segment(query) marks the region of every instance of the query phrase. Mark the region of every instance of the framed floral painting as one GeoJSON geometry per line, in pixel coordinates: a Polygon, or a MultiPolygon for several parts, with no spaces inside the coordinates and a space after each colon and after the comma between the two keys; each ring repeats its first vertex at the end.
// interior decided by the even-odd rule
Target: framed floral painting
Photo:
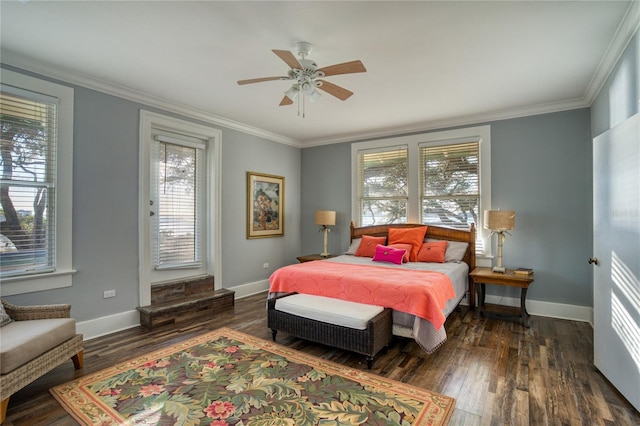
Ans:
{"type": "Polygon", "coordinates": [[[252,172],[247,172],[247,239],[257,238],[276,237],[284,235],[284,177],[252,172]]]}

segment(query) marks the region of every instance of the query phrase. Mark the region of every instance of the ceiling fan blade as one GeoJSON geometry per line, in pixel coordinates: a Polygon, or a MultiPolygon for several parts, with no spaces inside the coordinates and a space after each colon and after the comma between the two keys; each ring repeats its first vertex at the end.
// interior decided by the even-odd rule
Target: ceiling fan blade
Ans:
{"type": "Polygon", "coordinates": [[[280,106],[284,106],[293,104],[293,100],[286,96],[284,96],[279,105],[280,106]]]}
{"type": "Polygon", "coordinates": [[[322,71],[325,77],[327,76],[343,74],[366,72],[366,69],[360,60],[353,61],[329,66],[318,69],[318,71],[322,71]]]}
{"type": "Polygon", "coordinates": [[[251,79],[243,80],[238,81],[237,84],[241,85],[255,83],[267,81],[280,80],[290,80],[290,78],[286,76],[278,76],[276,77],[268,77],[251,79]]]}
{"type": "Polygon", "coordinates": [[[290,68],[295,69],[301,69],[303,68],[292,52],[284,50],[275,50],[271,50],[286,63],[290,68]]]}
{"type": "Polygon", "coordinates": [[[354,93],[342,87],[326,81],[322,80],[317,80],[322,83],[318,88],[334,96],[343,101],[349,98],[354,93]]]}

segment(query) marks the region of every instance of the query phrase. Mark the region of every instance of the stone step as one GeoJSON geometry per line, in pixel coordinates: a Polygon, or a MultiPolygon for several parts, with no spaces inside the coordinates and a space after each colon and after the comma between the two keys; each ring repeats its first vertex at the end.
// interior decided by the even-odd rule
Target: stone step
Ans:
{"type": "Polygon", "coordinates": [[[217,312],[234,306],[234,296],[235,292],[225,289],[221,289],[206,293],[202,293],[170,300],[165,302],[139,307],[137,309],[140,313],[140,321],[141,325],[149,330],[152,330],[160,326],[191,321],[192,320],[206,318],[212,318],[217,312]]]}
{"type": "Polygon", "coordinates": [[[203,276],[197,279],[192,278],[155,284],[151,286],[151,305],[167,302],[173,300],[179,300],[189,296],[194,296],[200,294],[207,294],[214,291],[214,276],[203,276]]]}

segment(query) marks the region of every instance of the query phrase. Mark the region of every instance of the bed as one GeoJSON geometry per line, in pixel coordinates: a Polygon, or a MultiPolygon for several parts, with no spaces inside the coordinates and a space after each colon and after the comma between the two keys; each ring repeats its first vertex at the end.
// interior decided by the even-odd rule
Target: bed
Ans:
{"type": "Polygon", "coordinates": [[[423,242],[447,241],[447,261],[442,263],[422,262],[413,261],[397,265],[385,262],[374,262],[371,257],[353,256],[360,242],[375,237],[387,237],[390,228],[394,228],[392,232],[410,232],[410,228],[425,227],[420,224],[399,224],[368,226],[356,228],[352,222],[350,232],[351,247],[345,254],[322,260],[280,268],[271,275],[269,298],[278,297],[284,293],[293,292],[326,295],[329,288],[337,293],[328,296],[357,302],[377,304],[393,309],[393,335],[412,338],[428,353],[435,352],[446,340],[446,331],[443,323],[449,315],[469,292],[469,305],[475,307],[475,292],[473,281],[469,279],[469,274],[475,267],[475,229],[473,225],[469,231],[435,226],[428,226],[423,242]],[[432,276],[442,278],[442,273],[451,283],[453,293],[448,287],[446,297],[438,294],[438,309],[434,308],[435,303],[424,301],[419,297],[408,294],[403,299],[413,301],[414,306],[395,303],[393,295],[401,293],[400,287],[406,287],[418,280],[421,284],[432,276]],[[354,288],[361,288],[363,280],[367,280],[375,275],[377,280],[375,290],[370,289],[363,292],[377,298],[374,303],[368,299],[359,300],[353,295],[354,288]],[[328,285],[323,280],[325,274],[329,275],[338,271],[342,276],[339,283],[328,285]],[[454,254],[454,247],[457,252],[453,258],[448,257],[449,253],[454,254]],[[285,274],[294,272],[292,276],[285,274]]]}

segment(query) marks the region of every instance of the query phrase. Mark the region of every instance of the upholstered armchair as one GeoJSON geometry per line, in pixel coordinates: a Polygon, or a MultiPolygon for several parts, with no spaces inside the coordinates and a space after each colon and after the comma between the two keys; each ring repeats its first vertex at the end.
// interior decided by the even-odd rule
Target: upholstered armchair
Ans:
{"type": "Polygon", "coordinates": [[[75,320],[70,318],[70,305],[16,306],[0,298],[2,304],[0,334],[0,423],[4,422],[10,396],[16,392],[71,358],[77,370],[83,367],[83,336],[76,333],[75,320]]]}

